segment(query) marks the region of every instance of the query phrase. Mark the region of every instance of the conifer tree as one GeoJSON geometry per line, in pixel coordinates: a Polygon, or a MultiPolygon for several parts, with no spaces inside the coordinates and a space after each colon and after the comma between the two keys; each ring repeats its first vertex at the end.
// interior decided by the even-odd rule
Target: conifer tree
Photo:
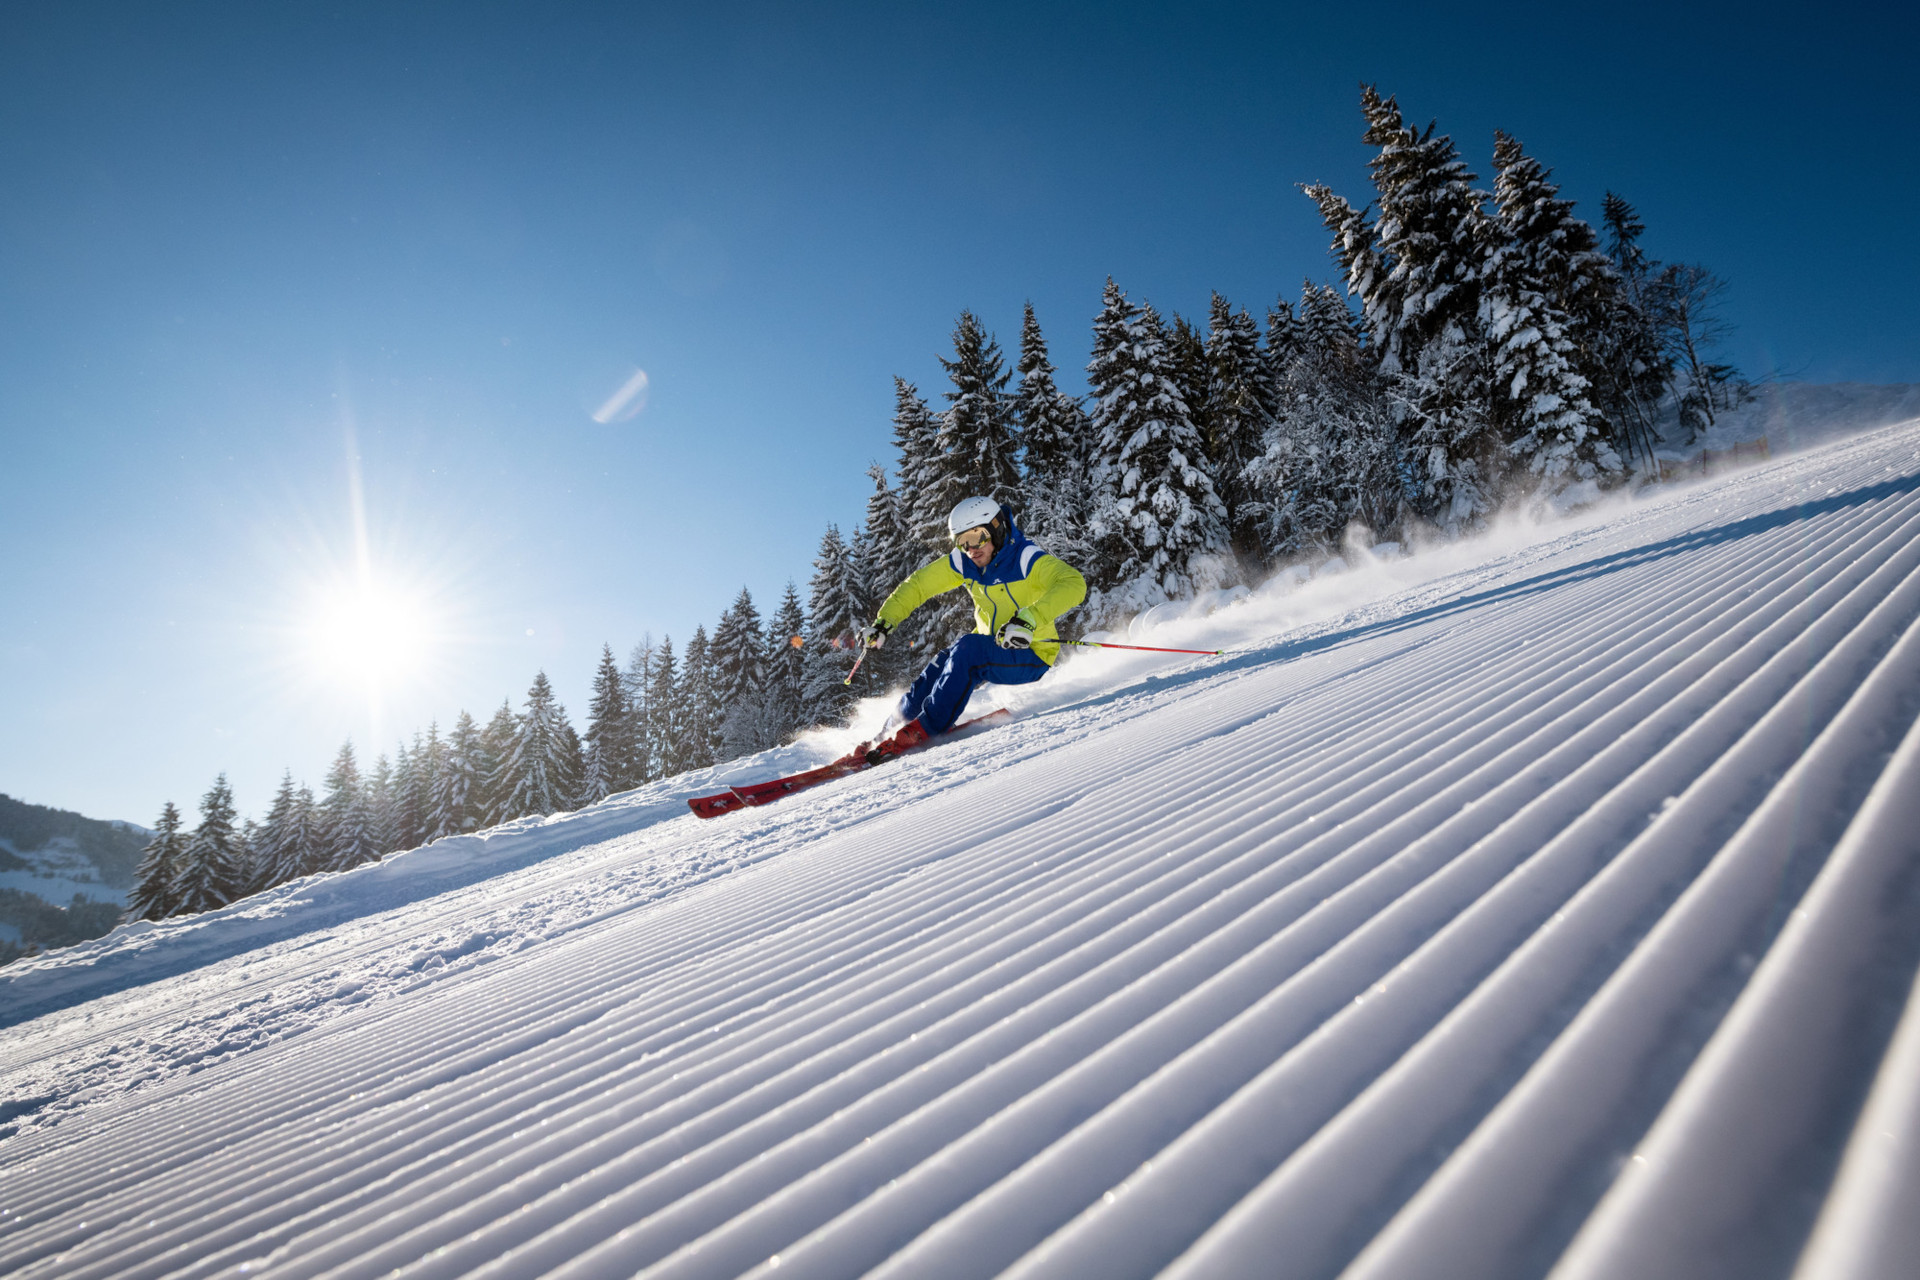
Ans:
{"type": "Polygon", "coordinates": [[[345,871],[369,862],[379,861],[382,856],[378,838],[380,816],[369,788],[363,784],[356,791],[344,821],[335,831],[327,871],[345,871]]]}
{"type": "Polygon", "coordinates": [[[1495,149],[1497,230],[1485,270],[1480,315],[1492,347],[1491,410],[1506,445],[1530,473],[1552,489],[1577,481],[1611,478],[1623,468],[1604,432],[1604,425],[1588,399],[1588,378],[1577,369],[1580,357],[1570,305],[1585,292],[1597,290],[1592,278],[1603,267],[1591,228],[1572,216],[1571,203],[1561,200],[1546,170],[1509,135],[1497,132],[1495,149]]]}
{"type": "Polygon", "coordinates": [[[591,805],[625,788],[625,782],[634,774],[631,708],[627,700],[623,678],[612,654],[610,644],[603,644],[603,655],[593,681],[585,748],[585,761],[579,799],[581,805],[591,805]]]}
{"type": "Polygon", "coordinates": [[[1267,329],[1263,352],[1269,384],[1274,388],[1275,402],[1272,413],[1275,418],[1279,418],[1285,398],[1287,381],[1300,351],[1298,323],[1290,303],[1282,296],[1267,313],[1267,329]]]}
{"type": "Polygon", "coordinates": [[[712,637],[711,650],[716,698],[723,707],[749,699],[765,683],[766,643],[759,615],[748,588],[744,586],[733,604],[724,614],[712,637]]]}
{"type": "Polygon", "coordinates": [[[1262,453],[1264,436],[1276,413],[1277,387],[1261,347],[1258,326],[1244,309],[1235,312],[1217,291],[1211,298],[1208,332],[1204,348],[1208,402],[1203,424],[1214,478],[1227,513],[1230,541],[1237,559],[1251,568],[1259,568],[1264,558],[1247,468],[1262,453]]]}
{"type": "Polygon", "coordinates": [[[896,405],[893,428],[898,458],[896,469],[902,496],[902,514],[916,539],[931,550],[944,547],[947,539],[946,518],[952,504],[941,505],[945,491],[941,477],[939,425],[914,385],[895,377],[896,405]]]}
{"type": "Polygon", "coordinates": [[[802,696],[805,719],[810,724],[840,723],[856,695],[843,682],[854,661],[856,650],[835,647],[833,643],[863,628],[870,611],[854,560],[836,525],[830,525],[824,533],[810,582],[805,647],[806,673],[802,696]]]}
{"type": "Polygon", "coordinates": [[[412,749],[402,738],[396,742],[392,774],[389,785],[389,817],[391,825],[392,851],[415,848],[420,844],[420,817],[415,805],[417,790],[415,753],[424,750],[424,743],[416,730],[412,749]]]}
{"type": "Polygon", "coordinates": [[[1167,600],[1224,584],[1230,577],[1224,507],[1205,468],[1205,447],[1173,380],[1164,327],[1151,307],[1134,308],[1109,280],[1105,307],[1096,326],[1095,362],[1088,369],[1098,403],[1092,420],[1100,442],[1096,478],[1100,498],[1090,523],[1109,548],[1112,586],[1104,592],[1096,611],[1111,620],[1167,600]]]}
{"type": "Polygon", "coordinates": [[[516,719],[514,739],[499,773],[499,821],[508,821],[525,816],[550,814],[566,807],[571,798],[568,763],[562,725],[565,718],[544,671],[539,671],[529,689],[524,710],[516,719]]]}
{"type": "Polygon", "coordinates": [[[1418,492],[1408,483],[1408,469],[1384,389],[1364,349],[1345,299],[1335,287],[1303,283],[1297,386],[1303,409],[1315,422],[1313,433],[1326,451],[1320,523],[1321,540],[1328,549],[1341,543],[1349,523],[1358,520],[1374,533],[1397,533],[1418,492]]]}
{"type": "Polygon", "coordinates": [[[698,625],[686,648],[683,658],[680,689],[683,769],[707,768],[715,762],[719,733],[719,716],[710,643],[704,625],[698,625]]]}
{"type": "Polygon", "coordinates": [[[1014,397],[1014,416],[1026,470],[1026,482],[1030,487],[1036,480],[1053,485],[1065,474],[1082,470],[1089,452],[1086,416],[1078,402],[1058,389],[1048,349],[1030,301],[1025,307],[1018,371],[1021,379],[1014,397]]]}
{"type": "Polygon", "coordinates": [[[413,825],[408,847],[422,846],[436,837],[433,821],[435,806],[447,760],[447,744],[438,733],[437,720],[431,721],[423,742],[417,733],[412,754],[413,764],[410,806],[413,825]]]}
{"type": "Polygon", "coordinates": [[[1504,454],[1489,413],[1489,352],[1480,309],[1484,261],[1491,238],[1483,201],[1449,137],[1407,127],[1395,100],[1365,85],[1361,103],[1369,125],[1363,140],[1379,150],[1370,165],[1378,197],[1379,219],[1369,226],[1365,214],[1322,185],[1306,188],[1335,237],[1335,251],[1346,272],[1349,292],[1359,298],[1370,338],[1414,472],[1421,511],[1448,529],[1458,529],[1483,517],[1493,506],[1502,476],[1504,454]]]}
{"type": "Polygon", "coordinates": [[[395,791],[392,766],[384,753],[377,757],[374,767],[362,780],[362,796],[368,810],[369,832],[376,854],[382,856],[398,849],[398,835],[394,801],[395,791]]]}
{"type": "Polygon", "coordinates": [[[654,653],[652,663],[652,681],[648,698],[647,744],[654,776],[660,778],[675,776],[686,768],[684,749],[684,716],[681,705],[680,675],[670,635],[665,636],[654,653]]]}
{"type": "Polygon", "coordinates": [[[563,704],[556,702],[559,732],[561,770],[558,776],[562,796],[561,810],[571,811],[581,807],[582,784],[585,772],[585,749],[581,736],[575,728],[563,704]]]}
{"type": "Polygon", "coordinates": [[[631,745],[631,769],[620,790],[632,789],[656,777],[648,741],[649,712],[655,647],[649,632],[631,650],[626,668],[622,671],[622,682],[629,710],[628,740],[631,745]]]}
{"type": "Polygon", "coordinates": [[[426,836],[428,841],[465,833],[480,827],[483,810],[478,803],[485,771],[482,758],[481,731],[469,713],[462,709],[447,740],[444,761],[435,789],[426,836]]]}
{"type": "Polygon", "coordinates": [[[234,824],[235,814],[230,786],[222,772],[201,801],[201,822],[188,842],[174,887],[177,914],[195,914],[217,909],[241,896],[248,870],[243,846],[234,824]]]}
{"type": "Polygon", "coordinates": [[[777,731],[770,719],[765,694],[768,676],[769,646],[749,590],[744,587],[733,605],[723,616],[711,642],[716,699],[721,712],[718,759],[730,759],[778,745],[777,731]]]}
{"type": "Polygon", "coordinates": [[[283,781],[272,802],[265,820],[251,844],[256,880],[252,892],[262,891],[294,877],[287,873],[287,845],[292,832],[296,794],[290,770],[283,772],[283,781]]]}
{"type": "Polygon", "coordinates": [[[179,905],[175,885],[183,868],[187,841],[181,830],[181,817],[177,808],[171,801],[166,801],[152,837],[143,850],[136,872],[136,886],[130,900],[126,915],[127,920],[161,920],[175,913],[179,905]]]}
{"type": "Polygon", "coordinates": [[[478,826],[484,828],[509,820],[506,802],[511,793],[511,786],[506,776],[506,770],[515,750],[520,731],[519,719],[513,711],[509,698],[504,700],[481,731],[477,756],[479,793],[473,802],[477,807],[478,826]]]}
{"type": "Polygon", "coordinates": [[[320,807],[324,845],[321,871],[343,871],[379,857],[375,828],[376,817],[366,797],[350,740],[344,744],[324,780],[326,792],[320,807]]]}
{"type": "Polygon", "coordinates": [[[1589,327],[1595,346],[1589,369],[1597,405],[1628,452],[1651,473],[1657,468],[1654,452],[1660,406],[1672,380],[1672,366],[1660,340],[1658,323],[1652,309],[1654,264],[1638,244],[1644,228],[1632,206],[1616,193],[1606,192],[1603,201],[1603,221],[1607,234],[1605,251],[1613,270],[1614,284],[1600,300],[1602,313],[1589,327]]]}
{"type": "Polygon", "coordinates": [[[269,887],[266,878],[268,867],[261,850],[262,827],[249,817],[241,822],[237,835],[240,869],[234,901],[269,887]]]}
{"type": "Polygon", "coordinates": [[[1211,375],[1205,338],[1196,326],[1175,312],[1172,325],[1166,329],[1169,374],[1174,385],[1188,408],[1188,416],[1208,450],[1205,459],[1210,473],[1216,461],[1211,453],[1212,427],[1209,412],[1211,401],[1211,375]]]}
{"type": "Polygon", "coordinates": [[[938,492],[936,508],[944,535],[944,515],[966,496],[985,496],[1017,508],[1021,500],[1012,400],[1006,389],[1010,376],[996,342],[970,311],[963,311],[953,333],[954,358],[941,360],[954,388],[945,394],[949,406],[939,419],[936,439],[937,461],[933,483],[938,492]]]}
{"type": "Polygon", "coordinates": [[[322,847],[318,805],[311,789],[303,783],[296,791],[287,832],[281,847],[282,863],[275,873],[277,883],[315,873],[321,868],[322,847]]]}
{"type": "Polygon", "coordinates": [[[806,617],[795,585],[790,579],[771,621],[770,657],[765,695],[767,708],[767,727],[773,746],[785,742],[808,724],[804,712],[806,617]]]}
{"type": "Polygon", "coordinates": [[[1016,514],[1021,528],[1052,552],[1075,566],[1091,564],[1094,549],[1085,533],[1093,498],[1088,473],[1091,444],[1088,420],[1078,401],[1056,388],[1054,367],[1030,302],[1025,309],[1019,364],[1020,382],[1015,397],[1015,418],[1023,453],[1025,506],[1016,514]]]}
{"type": "MultiPolygon", "coordinates": [[[[867,469],[873,487],[868,498],[865,521],[856,532],[856,544],[850,549],[865,605],[860,621],[874,614],[889,593],[927,561],[925,546],[913,536],[901,513],[903,499],[889,486],[884,470],[876,464],[867,469]]],[[[883,648],[869,652],[862,667],[862,679],[874,687],[883,687],[898,679],[918,648],[923,648],[930,628],[940,626],[940,607],[932,601],[898,627],[883,648]]]]}

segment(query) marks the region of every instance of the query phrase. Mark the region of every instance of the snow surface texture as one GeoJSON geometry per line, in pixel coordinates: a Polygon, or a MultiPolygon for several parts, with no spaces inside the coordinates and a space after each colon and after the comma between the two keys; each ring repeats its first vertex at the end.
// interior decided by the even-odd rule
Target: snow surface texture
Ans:
{"type": "Polygon", "coordinates": [[[1090,651],[1008,697],[1015,722],[763,808],[702,823],[683,797],[828,758],[854,735],[829,735],[594,806],[300,882],[209,916],[136,928],[1,971],[0,1271],[33,1276],[277,1275],[876,1276],[1830,1277],[1920,1275],[1920,727],[1920,424],[1906,424],[1696,485],[1401,557],[1346,562],[1143,620],[1136,641],[1233,650],[1217,660],[1090,651]]]}

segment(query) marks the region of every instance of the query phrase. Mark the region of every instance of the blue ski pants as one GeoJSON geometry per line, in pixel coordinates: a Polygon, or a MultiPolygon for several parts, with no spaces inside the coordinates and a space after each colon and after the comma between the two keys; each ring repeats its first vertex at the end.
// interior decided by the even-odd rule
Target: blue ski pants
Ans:
{"type": "Polygon", "coordinates": [[[930,735],[947,732],[960,717],[977,683],[1022,684],[1036,681],[1050,669],[1048,663],[1030,650],[1000,648],[986,633],[969,633],[937,655],[902,697],[899,708],[902,717],[918,720],[930,735]]]}

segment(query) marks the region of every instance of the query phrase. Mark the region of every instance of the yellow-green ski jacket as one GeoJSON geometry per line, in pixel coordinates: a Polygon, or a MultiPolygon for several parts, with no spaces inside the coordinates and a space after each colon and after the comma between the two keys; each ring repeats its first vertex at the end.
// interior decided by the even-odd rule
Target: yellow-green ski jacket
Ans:
{"type": "Polygon", "coordinates": [[[891,593],[879,610],[878,619],[890,629],[899,626],[922,602],[964,585],[973,599],[977,632],[992,635],[1022,607],[1035,622],[1033,652],[1051,665],[1060,653],[1055,620],[1085,600],[1087,583],[1081,573],[1028,540],[1012,522],[1008,508],[1001,508],[1009,529],[1007,540],[983,570],[958,549],[914,572],[891,593]]]}

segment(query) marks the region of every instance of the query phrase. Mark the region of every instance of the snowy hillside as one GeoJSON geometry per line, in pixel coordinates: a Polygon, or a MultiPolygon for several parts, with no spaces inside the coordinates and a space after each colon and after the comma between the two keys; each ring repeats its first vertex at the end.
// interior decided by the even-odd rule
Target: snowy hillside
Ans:
{"type": "Polygon", "coordinates": [[[1721,413],[1715,425],[1698,443],[1708,448],[1725,449],[1737,443],[1765,438],[1776,455],[1810,448],[1858,431],[1904,422],[1920,414],[1920,384],[1805,383],[1782,381],[1755,385],[1752,400],[1721,413]]]}
{"type": "MultiPolygon", "coordinates": [[[[1149,621],[1143,642],[1231,648],[1218,660],[1086,654],[1009,698],[1014,723],[760,809],[701,823],[680,802],[716,781],[701,775],[287,887],[211,915],[138,928],[0,971],[0,1270],[30,1276],[270,1275],[880,1276],[1826,1277],[1920,1275],[1920,996],[1920,424],[1910,423],[1579,517],[1281,584],[1201,616],[1149,621]]],[[[845,749],[827,735],[721,772],[762,777],[845,749]]]]}

